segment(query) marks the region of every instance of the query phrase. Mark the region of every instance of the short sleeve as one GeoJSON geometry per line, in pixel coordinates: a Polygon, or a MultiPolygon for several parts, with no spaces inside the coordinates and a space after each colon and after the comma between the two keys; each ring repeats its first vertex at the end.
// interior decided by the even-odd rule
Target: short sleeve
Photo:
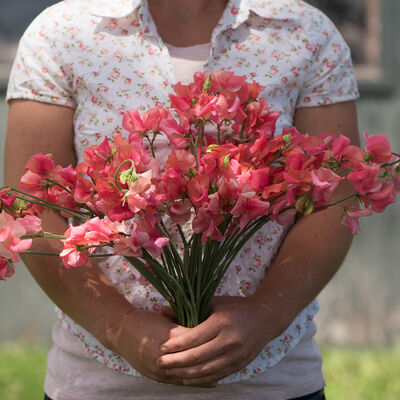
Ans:
{"type": "Polygon", "coordinates": [[[73,79],[70,66],[63,61],[63,57],[68,48],[61,31],[63,26],[55,14],[54,7],[50,7],[37,17],[26,30],[19,43],[15,60],[10,74],[6,98],[8,102],[12,99],[27,99],[66,106],[75,108],[75,103],[73,97],[73,79]]]}
{"type": "Polygon", "coordinates": [[[324,14],[319,11],[315,10],[315,16],[309,33],[310,43],[312,47],[312,55],[308,61],[305,75],[303,85],[299,93],[297,108],[333,104],[357,99],[359,95],[357,84],[352,63],[350,49],[335,26],[324,14]]]}

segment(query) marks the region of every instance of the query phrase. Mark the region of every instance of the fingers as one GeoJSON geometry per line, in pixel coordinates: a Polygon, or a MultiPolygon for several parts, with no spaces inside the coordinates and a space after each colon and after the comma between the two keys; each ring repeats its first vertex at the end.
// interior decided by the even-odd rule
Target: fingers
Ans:
{"type": "Polygon", "coordinates": [[[211,340],[217,336],[220,329],[218,325],[213,321],[209,319],[196,327],[188,330],[187,332],[178,336],[171,337],[170,339],[161,346],[161,352],[166,353],[172,353],[192,348],[198,346],[207,342],[211,340]]]}
{"type": "Polygon", "coordinates": [[[197,378],[214,377],[218,373],[224,370],[228,367],[232,365],[232,361],[230,358],[229,353],[224,353],[211,360],[190,367],[178,368],[172,368],[164,370],[167,376],[174,376],[180,379],[188,379],[188,380],[197,378]]]}
{"type": "Polygon", "coordinates": [[[221,344],[220,340],[215,339],[203,344],[180,352],[173,353],[169,353],[164,355],[159,358],[157,363],[160,369],[183,368],[191,367],[202,363],[215,358],[219,356],[225,352],[225,348],[221,344]]]}

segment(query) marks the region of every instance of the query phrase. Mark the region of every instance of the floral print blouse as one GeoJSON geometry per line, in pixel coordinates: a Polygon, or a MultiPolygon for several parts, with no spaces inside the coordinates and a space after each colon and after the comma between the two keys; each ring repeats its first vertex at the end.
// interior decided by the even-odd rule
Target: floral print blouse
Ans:
{"type": "MultiPolygon", "coordinates": [[[[65,0],[45,10],[29,27],[21,40],[10,78],[7,99],[23,98],[74,108],[75,145],[78,161],[82,161],[84,147],[101,142],[105,136],[111,137],[120,133],[127,135],[121,126],[122,116],[126,110],[134,108],[144,111],[155,105],[166,105],[176,79],[168,50],[158,34],[145,0],[65,0]]],[[[265,86],[262,96],[267,97],[272,108],[282,111],[278,122],[278,132],[291,125],[296,108],[325,105],[357,99],[358,95],[349,49],[332,23],[321,12],[301,1],[293,0],[229,0],[224,13],[212,34],[209,58],[202,69],[209,70],[227,69],[265,86]]],[[[218,290],[217,295],[250,296],[267,274],[285,234],[285,229],[274,223],[269,223],[253,236],[238,255],[224,277],[218,290]]],[[[314,301],[298,315],[286,331],[267,345],[254,361],[237,373],[226,378],[224,382],[235,382],[261,373],[279,362],[302,338],[318,309],[318,303],[314,301]]],[[[100,267],[118,289],[135,307],[158,312],[164,301],[151,285],[121,258],[115,257],[100,262],[100,267]]],[[[122,357],[105,348],[88,332],[58,310],[64,328],[79,340],[90,355],[111,368],[125,374],[140,376],[122,357]]],[[[164,160],[168,152],[167,143],[161,140],[158,144],[159,157],[164,160]]]]}

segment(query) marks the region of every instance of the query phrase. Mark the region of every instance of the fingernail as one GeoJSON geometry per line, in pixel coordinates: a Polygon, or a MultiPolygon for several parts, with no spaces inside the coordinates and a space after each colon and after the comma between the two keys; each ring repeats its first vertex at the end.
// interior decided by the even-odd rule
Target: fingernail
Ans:
{"type": "Polygon", "coordinates": [[[163,361],[162,360],[158,360],[157,363],[158,367],[162,369],[163,368],[165,368],[165,365],[163,361]]]}
{"type": "Polygon", "coordinates": [[[160,350],[162,351],[160,352],[168,352],[168,348],[165,346],[161,346],[160,350]]]}

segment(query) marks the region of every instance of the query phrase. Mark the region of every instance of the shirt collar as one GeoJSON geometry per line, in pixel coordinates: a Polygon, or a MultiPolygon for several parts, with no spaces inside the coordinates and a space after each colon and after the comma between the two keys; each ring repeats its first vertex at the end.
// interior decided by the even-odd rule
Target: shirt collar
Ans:
{"type": "MultiPolygon", "coordinates": [[[[224,17],[227,17],[229,14],[234,17],[226,18],[232,26],[240,24],[243,18],[247,18],[249,10],[264,18],[281,19],[293,19],[294,15],[291,6],[295,5],[300,6],[303,4],[297,0],[247,0],[229,0],[226,8],[224,17]]],[[[124,18],[131,14],[142,4],[144,0],[104,0],[97,1],[90,7],[92,15],[103,17],[116,18],[124,18]]]]}
{"type": "Polygon", "coordinates": [[[103,0],[101,1],[95,1],[90,7],[90,13],[95,16],[103,17],[108,18],[123,18],[128,16],[134,12],[139,6],[142,2],[142,0],[115,0],[111,1],[103,0]]]}

